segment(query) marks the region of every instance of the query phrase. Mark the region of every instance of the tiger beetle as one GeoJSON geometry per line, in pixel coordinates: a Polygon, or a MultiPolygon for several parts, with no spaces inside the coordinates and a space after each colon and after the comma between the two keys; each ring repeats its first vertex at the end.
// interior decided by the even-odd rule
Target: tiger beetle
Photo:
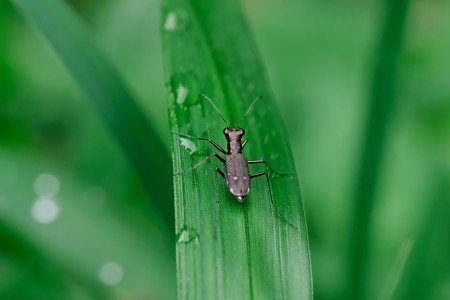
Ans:
{"type": "MultiPolygon", "coordinates": [[[[225,159],[219,155],[215,154],[208,156],[191,168],[186,170],[175,173],[174,175],[178,175],[195,169],[211,158],[216,157],[225,167],[225,173],[217,167],[216,170],[225,181],[230,193],[236,198],[238,202],[242,203],[251,190],[251,179],[262,176],[266,178],[271,203],[273,207],[278,214],[286,223],[294,228],[296,228],[280,211],[276,206],[273,200],[272,192],[268,174],[268,172],[261,172],[254,174],[250,174],[249,169],[249,164],[265,164],[271,172],[280,175],[290,175],[288,174],[280,173],[273,170],[265,160],[249,160],[241,153],[248,141],[247,139],[242,142],[242,138],[245,134],[245,130],[238,125],[234,129],[230,126],[212,100],[202,92],[199,96],[207,100],[212,106],[228,127],[223,129],[223,133],[227,141],[227,151],[218,144],[209,138],[196,137],[181,133],[173,133],[187,138],[207,141],[215,147],[219,151],[225,155],[225,159]]],[[[244,120],[258,100],[263,98],[260,96],[253,100],[253,101],[240,121],[239,124],[244,120]]]]}

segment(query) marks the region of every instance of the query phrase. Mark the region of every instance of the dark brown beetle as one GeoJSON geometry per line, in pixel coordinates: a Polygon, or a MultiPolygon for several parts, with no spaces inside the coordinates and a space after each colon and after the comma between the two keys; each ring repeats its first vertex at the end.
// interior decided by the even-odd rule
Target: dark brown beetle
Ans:
{"type": "MultiPolygon", "coordinates": [[[[269,177],[267,172],[262,172],[254,174],[250,174],[248,165],[262,163],[266,165],[271,172],[280,175],[290,175],[276,172],[263,160],[249,160],[241,153],[248,140],[242,142],[242,138],[245,134],[245,130],[239,127],[231,128],[216,106],[210,98],[203,94],[199,94],[211,104],[227,126],[223,131],[227,141],[227,150],[223,149],[220,145],[208,138],[201,138],[179,133],[174,133],[192,139],[205,140],[212,144],[215,148],[226,156],[225,160],[219,154],[214,154],[205,158],[190,169],[173,174],[178,175],[188,171],[191,171],[204,163],[210,158],[215,157],[225,165],[225,173],[217,167],[216,170],[225,180],[227,186],[230,192],[239,202],[243,202],[245,198],[251,190],[251,179],[261,176],[266,177],[271,203],[276,212],[281,216],[286,223],[295,228],[296,228],[279,210],[275,205],[273,200],[269,177]]],[[[261,96],[253,100],[240,122],[241,123],[252,109],[256,102],[263,97],[261,96]]]]}

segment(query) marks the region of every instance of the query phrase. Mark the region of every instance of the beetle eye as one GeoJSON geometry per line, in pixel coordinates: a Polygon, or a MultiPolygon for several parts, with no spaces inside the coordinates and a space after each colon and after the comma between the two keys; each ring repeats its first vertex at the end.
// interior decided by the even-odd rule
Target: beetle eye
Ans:
{"type": "Polygon", "coordinates": [[[228,127],[224,129],[223,132],[225,135],[228,135],[229,131],[229,128],[228,127]]]}
{"type": "Polygon", "coordinates": [[[242,137],[245,133],[245,130],[241,128],[239,131],[239,133],[242,137]]]}

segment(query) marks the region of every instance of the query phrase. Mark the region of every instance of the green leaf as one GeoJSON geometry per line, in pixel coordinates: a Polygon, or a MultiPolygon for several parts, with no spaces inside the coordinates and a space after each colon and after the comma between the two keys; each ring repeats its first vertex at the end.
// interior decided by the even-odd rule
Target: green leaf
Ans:
{"type": "Polygon", "coordinates": [[[417,220],[419,225],[414,233],[414,245],[411,250],[411,254],[406,262],[404,271],[399,279],[398,284],[392,293],[392,299],[447,299],[449,296],[449,291],[447,285],[443,284],[447,279],[450,272],[450,263],[447,259],[443,259],[450,251],[450,233],[449,235],[450,222],[448,215],[450,208],[450,174],[445,164],[435,165],[432,170],[433,180],[429,187],[430,192],[425,196],[426,200],[430,205],[423,218],[417,220]]]}
{"type": "Polygon", "coordinates": [[[103,118],[114,136],[138,172],[145,185],[149,194],[158,206],[167,222],[168,226],[173,227],[173,211],[172,196],[167,178],[170,178],[170,165],[169,156],[163,144],[150,121],[142,112],[114,68],[110,65],[91,40],[88,32],[82,23],[64,1],[54,0],[12,0],[32,22],[49,43],[103,118]]]}
{"type": "MultiPolygon", "coordinates": [[[[214,157],[194,170],[174,177],[177,240],[177,263],[179,299],[312,299],[312,279],[306,223],[300,189],[287,138],[288,134],[283,125],[266,80],[257,51],[237,1],[188,1],[170,0],[163,5],[162,26],[165,63],[168,84],[171,90],[168,102],[171,128],[172,132],[210,138],[223,146],[225,141],[222,131],[225,125],[209,103],[197,96],[202,92],[211,98],[231,125],[238,123],[253,99],[260,95],[265,98],[258,102],[241,126],[246,129],[249,141],[243,152],[250,159],[265,159],[275,171],[295,174],[291,176],[270,175],[270,180],[275,204],[285,217],[298,227],[293,229],[279,216],[271,205],[267,183],[263,176],[252,180],[252,190],[243,203],[239,203],[230,194],[215,167],[224,168],[214,157]]],[[[172,142],[174,166],[175,171],[187,170],[207,156],[218,152],[208,142],[189,139],[174,133],[172,142]]],[[[262,165],[251,165],[251,174],[268,170],[262,165]]]]}
{"type": "Polygon", "coordinates": [[[374,67],[369,108],[365,129],[364,138],[361,149],[361,156],[355,186],[353,203],[354,207],[351,218],[351,230],[350,249],[348,259],[348,269],[346,273],[350,275],[347,281],[346,299],[364,299],[368,284],[368,266],[370,261],[369,252],[371,239],[370,234],[370,226],[372,222],[372,216],[378,182],[379,172],[388,135],[390,123],[396,100],[396,91],[395,87],[400,54],[401,50],[409,0],[402,0],[398,1],[385,1],[385,14],[378,51],[374,67]]]}

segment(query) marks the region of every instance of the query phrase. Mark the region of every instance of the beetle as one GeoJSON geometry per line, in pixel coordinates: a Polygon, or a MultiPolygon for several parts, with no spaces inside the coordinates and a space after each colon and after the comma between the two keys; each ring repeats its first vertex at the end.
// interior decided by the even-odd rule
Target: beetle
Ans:
{"type": "MultiPolygon", "coordinates": [[[[207,100],[212,106],[228,127],[223,128],[223,133],[227,141],[227,146],[226,150],[217,143],[208,138],[197,137],[181,133],[174,133],[187,138],[207,141],[212,145],[220,152],[225,155],[225,159],[218,154],[209,155],[191,168],[186,170],[175,173],[174,175],[178,175],[193,170],[201,165],[211,158],[216,157],[225,167],[225,173],[219,168],[215,169],[225,181],[227,187],[230,193],[236,198],[238,202],[242,203],[251,190],[251,180],[257,177],[265,176],[267,182],[270,199],[271,204],[280,217],[288,224],[294,228],[296,228],[281,212],[276,206],[273,200],[272,192],[269,177],[267,171],[254,174],[250,174],[249,165],[254,164],[265,164],[271,172],[280,175],[290,175],[283,173],[275,172],[265,160],[249,160],[241,153],[249,140],[241,141],[246,131],[238,125],[234,129],[230,126],[212,100],[202,92],[199,96],[207,100]]],[[[258,100],[263,99],[259,95],[251,104],[242,118],[239,123],[241,123],[246,117],[258,100]]]]}

